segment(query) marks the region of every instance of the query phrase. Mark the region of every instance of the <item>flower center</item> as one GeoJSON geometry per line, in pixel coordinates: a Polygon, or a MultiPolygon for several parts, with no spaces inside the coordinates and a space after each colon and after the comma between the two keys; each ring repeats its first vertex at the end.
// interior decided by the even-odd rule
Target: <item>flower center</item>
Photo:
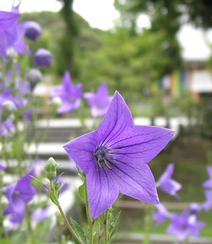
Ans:
{"type": "Polygon", "coordinates": [[[96,150],[94,154],[93,154],[97,163],[97,164],[100,169],[104,164],[108,169],[112,169],[110,165],[111,165],[111,160],[114,160],[113,156],[110,155],[109,150],[107,147],[103,146],[99,146],[96,150]]]}

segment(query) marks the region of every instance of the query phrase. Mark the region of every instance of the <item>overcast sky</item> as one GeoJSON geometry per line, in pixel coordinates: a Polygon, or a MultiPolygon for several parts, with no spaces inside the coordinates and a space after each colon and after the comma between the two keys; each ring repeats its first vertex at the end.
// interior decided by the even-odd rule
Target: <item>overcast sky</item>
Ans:
{"type": "MultiPolygon", "coordinates": [[[[113,27],[113,21],[119,17],[119,13],[116,10],[113,5],[114,0],[74,0],[74,10],[87,20],[91,26],[105,30],[109,29],[113,27]]],[[[52,11],[56,12],[59,11],[62,5],[59,1],[53,0],[22,0],[21,3],[20,10],[21,12],[44,11],[42,10],[52,11]]],[[[3,10],[9,11],[11,7],[13,0],[0,0],[0,9],[3,10]]],[[[16,0],[15,3],[20,1],[16,0]]]]}
{"type": "MultiPolygon", "coordinates": [[[[101,28],[99,29],[107,30],[113,27],[113,23],[119,16],[119,14],[116,10],[113,5],[114,0],[74,0],[74,10],[87,20],[92,27],[101,28]]],[[[188,60],[189,59],[204,59],[208,58],[210,54],[210,50],[206,44],[206,40],[212,41],[212,31],[204,33],[201,29],[196,29],[190,25],[183,26],[178,34],[178,38],[183,48],[183,57],[188,60]]],[[[20,12],[44,11],[42,10],[54,11],[56,12],[60,10],[61,6],[61,2],[54,0],[21,0],[20,12]]],[[[13,0],[0,0],[0,9],[3,10],[9,11],[11,7],[13,0]]],[[[147,16],[141,16],[138,22],[139,26],[146,27],[150,27],[150,22],[147,16]]],[[[18,0],[15,0],[15,4],[19,2],[18,0]]]]}

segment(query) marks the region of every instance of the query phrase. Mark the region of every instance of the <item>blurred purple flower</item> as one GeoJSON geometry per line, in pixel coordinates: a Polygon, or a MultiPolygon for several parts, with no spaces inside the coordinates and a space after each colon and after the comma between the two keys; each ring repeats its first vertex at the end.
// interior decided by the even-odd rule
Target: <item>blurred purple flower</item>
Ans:
{"type": "Polygon", "coordinates": [[[9,118],[8,117],[5,121],[1,122],[0,123],[0,137],[4,135],[4,136],[9,137],[11,133],[13,133],[15,131],[15,127],[11,119],[9,118]]]}
{"type": "Polygon", "coordinates": [[[84,93],[83,97],[86,99],[91,108],[91,113],[93,117],[96,117],[105,115],[107,111],[112,98],[108,96],[108,92],[107,83],[106,84],[105,82],[101,84],[97,90],[97,92],[95,93],[88,92],[84,93]]]}
{"type": "Polygon", "coordinates": [[[31,121],[32,109],[28,109],[24,112],[23,116],[24,120],[28,123],[31,123],[31,121]]]}
{"type": "Polygon", "coordinates": [[[24,176],[16,183],[14,183],[7,187],[5,194],[9,202],[6,208],[3,213],[3,215],[9,215],[11,214],[12,216],[10,220],[13,223],[21,223],[23,220],[25,215],[26,205],[29,201],[31,201],[34,196],[36,192],[35,188],[31,185],[32,178],[29,176],[33,174],[33,171],[30,171],[29,173],[24,176]]]}
{"type": "Polygon", "coordinates": [[[26,21],[28,22],[24,22],[24,35],[29,39],[33,41],[34,41],[42,34],[42,30],[40,25],[37,22],[33,21],[26,21]]]}
{"type": "Polygon", "coordinates": [[[94,219],[100,215],[110,207],[115,202],[118,197],[119,193],[150,203],[157,204],[159,201],[155,185],[155,181],[151,171],[147,164],[150,161],[165,147],[174,135],[173,131],[163,128],[148,126],[134,126],[132,116],[130,111],[124,100],[120,94],[116,92],[112,100],[109,108],[102,122],[96,131],[88,133],[73,140],[67,143],[64,147],[68,154],[85,173],[87,186],[88,200],[92,217],[94,219]]]}
{"type": "Polygon", "coordinates": [[[6,168],[4,164],[3,165],[2,161],[0,161],[0,171],[2,171],[6,168]]]}
{"type": "Polygon", "coordinates": [[[51,98],[60,97],[62,101],[62,106],[56,111],[59,113],[66,113],[72,110],[77,110],[79,107],[82,94],[82,84],[80,83],[75,86],[71,79],[70,74],[67,72],[66,71],[62,79],[63,83],[63,85],[56,86],[51,94],[51,98]]]}
{"type": "Polygon", "coordinates": [[[43,221],[49,217],[50,217],[51,214],[50,213],[48,208],[38,208],[40,209],[36,209],[32,215],[32,219],[38,222],[42,222],[43,221]]]}
{"type": "Polygon", "coordinates": [[[50,51],[45,49],[44,49],[40,48],[42,49],[37,50],[34,57],[36,66],[41,67],[49,67],[51,65],[52,59],[52,55],[50,51]]]}
{"type": "Polygon", "coordinates": [[[38,177],[42,174],[41,173],[44,169],[44,167],[42,163],[40,158],[36,158],[34,161],[33,166],[33,171],[35,176],[38,177]]]}
{"type": "Polygon", "coordinates": [[[0,11],[0,53],[4,59],[5,55],[6,57],[6,52],[8,47],[13,45],[16,42],[17,38],[17,34],[16,25],[20,16],[19,11],[18,12],[19,5],[17,6],[12,8],[10,12],[0,11]]]}
{"type": "Polygon", "coordinates": [[[209,211],[212,207],[212,190],[206,190],[205,193],[206,200],[202,205],[202,209],[206,209],[204,210],[209,211]]]}
{"type": "Polygon", "coordinates": [[[176,192],[181,189],[182,185],[178,182],[172,179],[171,179],[174,169],[174,164],[172,163],[170,164],[169,164],[162,175],[159,179],[157,183],[160,189],[165,192],[178,198],[179,198],[179,196],[176,192]]]}
{"type": "Polygon", "coordinates": [[[167,210],[164,205],[160,203],[161,204],[157,204],[156,206],[157,210],[153,215],[153,218],[156,223],[156,225],[158,225],[162,223],[168,219],[170,215],[170,214],[167,210]]]}
{"type": "Polygon", "coordinates": [[[190,216],[188,211],[185,211],[180,214],[173,214],[171,217],[171,223],[169,227],[167,229],[167,233],[173,234],[177,236],[177,237],[180,242],[184,241],[187,237],[191,235],[198,238],[200,235],[199,233],[202,228],[204,228],[205,224],[204,222],[200,221],[193,221],[192,224],[189,220],[189,218],[190,216]]]}
{"type": "Polygon", "coordinates": [[[210,180],[208,180],[203,183],[203,187],[208,188],[212,188],[212,167],[210,166],[208,166],[207,169],[208,174],[210,178],[208,179],[210,180]]]}

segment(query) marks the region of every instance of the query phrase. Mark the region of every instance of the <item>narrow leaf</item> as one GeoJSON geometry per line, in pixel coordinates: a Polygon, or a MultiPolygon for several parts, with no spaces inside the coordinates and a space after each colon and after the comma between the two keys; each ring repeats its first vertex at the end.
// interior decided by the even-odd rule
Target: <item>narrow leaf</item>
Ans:
{"type": "MultiPolygon", "coordinates": [[[[81,240],[83,244],[88,244],[88,239],[83,228],[72,218],[70,216],[70,219],[71,225],[74,230],[76,234],[81,240]]],[[[79,244],[79,243],[74,237],[73,240],[75,244],[79,244]]]]}
{"type": "Polygon", "coordinates": [[[121,211],[119,211],[112,221],[109,226],[109,240],[110,240],[116,231],[118,227],[120,219],[121,211]]]}

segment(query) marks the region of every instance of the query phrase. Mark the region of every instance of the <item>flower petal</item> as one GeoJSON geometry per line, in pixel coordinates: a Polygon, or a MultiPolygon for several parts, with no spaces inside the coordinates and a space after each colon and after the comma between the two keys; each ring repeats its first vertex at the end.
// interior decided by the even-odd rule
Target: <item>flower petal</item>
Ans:
{"type": "Polygon", "coordinates": [[[210,166],[208,166],[207,169],[208,174],[210,178],[209,180],[208,180],[203,183],[203,187],[208,188],[212,188],[212,167],[210,166]]]}
{"type": "Polygon", "coordinates": [[[114,162],[113,167],[110,171],[113,178],[114,185],[117,185],[119,191],[123,194],[145,202],[156,204],[160,202],[159,201],[156,189],[155,182],[154,178],[150,169],[148,165],[147,164],[133,165],[120,161],[117,161],[117,166],[114,162]]]}
{"type": "Polygon", "coordinates": [[[133,119],[130,111],[122,96],[117,92],[116,92],[110,104],[110,106],[106,114],[97,131],[97,135],[98,141],[100,144],[105,145],[114,138],[118,137],[120,134],[124,132],[125,128],[129,126],[133,126],[133,119]]]}
{"type": "Polygon", "coordinates": [[[86,173],[88,173],[91,169],[95,167],[96,163],[94,159],[93,152],[94,154],[97,145],[96,136],[96,132],[90,132],[71,141],[64,145],[64,148],[69,155],[78,166],[86,173]]]}
{"type": "Polygon", "coordinates": [[[21,195],[13,195],[12,199],[7,206],[3,213],[3,215],[13,214],[11,221],[14,223],[21,223],[23,221],[25,214],[25,207],[26,205],[24,201],[23,200],[21,195]]]}
{"type": "Polygon", "coordinates": [[[106,211],[116,200],[118,198],[119,192],[114,184],[114,180],[111,180],[112,176],[109,171],[109,170],[101,168],[100,170],[96,168],[93,168],[86,176],[87,187],[88,199],[90,209],[92,218],[94,219],[96,218],[106,211]]]}
{"type": "Polygon", "coordinates": [[[175,133],[171,130],[163,128],[151,126],[134,126],[124,130],[122,134],[119,137],[111,139],[107,144],[109,148],[113,149],[112,154],[115,158],[120,159],[125,161],[127,160],[131,163],[139,164],[142,163],[147,163],[153,159],[168,143],[175,133]]]}
{"type": "Polygon", "coordinates": [[[31,171],[19,180],[16,186],[15,191],[19,192],[21,196],[25,203],[26,203],[32,200],[33,196],[36,194],[36,190],[35,189],[31,184],[32,178],[29,176],[34,174],[33,173],[32,171],[31,171]]]}

